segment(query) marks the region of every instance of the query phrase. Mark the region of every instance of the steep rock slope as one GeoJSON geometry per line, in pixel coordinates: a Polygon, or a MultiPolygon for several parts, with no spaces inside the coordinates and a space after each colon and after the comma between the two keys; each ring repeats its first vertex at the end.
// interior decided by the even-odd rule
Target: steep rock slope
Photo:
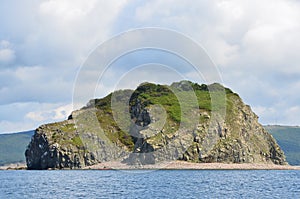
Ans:
{"type": "Polygon", "coordinates": [[[285,156],[273,137],[258,123],[258,117],[252,112],[250,107],[244,104],[237,94],[219,84],[205,85],[200,85],[186,81],[180,81],[169,86],[146,83],[141,84],[135,91],[129,90],[117,91],[101,99],[91,100],[85,107],[72,113],[67,120],[63,122],[43,125],[37,129],[25,153],[28,169],[64,168],[79,168],[105,161],[118,160],[131,164],[153,164],[157,162],[177,159],[194,162],[261,163],[286,164],[285,156]]]}

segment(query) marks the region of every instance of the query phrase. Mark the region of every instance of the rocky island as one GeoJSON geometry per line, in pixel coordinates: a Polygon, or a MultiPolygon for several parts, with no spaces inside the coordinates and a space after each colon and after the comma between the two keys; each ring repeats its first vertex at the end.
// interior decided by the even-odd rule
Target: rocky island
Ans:
{"type": "Polygon", "coordinates": [[[193,83],[186,80],[168,85],[162,85],[150,83],[143,83],[134,90],[122,90],[116,91],[101,99],[90,100],[87,105],[79,110],[74,110],[66,121],[43,125],[37,128],[25,152],[27,169],[66,169],[101,168],[97,165],[112,168],[116,165],[122,165],[116,168],[137,168],[155,168],[155,165],[164,165],[169,162],[175,163],[179,161],[187,167],[194,162],[198,165],[219,163],[223,164],[254,165],[287,165],[285,156],[273,137],[263,127],[258,121],[258,117],[249,106],[244,104],[239,95],[217,83],[208,85],[193,83]]]}

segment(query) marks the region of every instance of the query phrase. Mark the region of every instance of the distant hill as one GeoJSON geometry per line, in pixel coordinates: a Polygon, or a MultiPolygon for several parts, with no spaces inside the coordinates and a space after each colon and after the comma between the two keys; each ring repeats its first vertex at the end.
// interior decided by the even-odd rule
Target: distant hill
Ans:
{"type": "Polygon", "coordinates": [[[287,126],[271,125],[267,125],[269,126],[265,126],[265,128],[268,132],[272,134],[274,138],[275,138],[282,149],[285,153],[287,160],[290,165],[300,165],[300,127],[294,126],[287,126]]]}
{"type": "Polygon", "coordinates": [[[16,133],[10,134],[0,134],[0,166],[7,164],[23,162],[25,162],[25,157],[24,153],[27,146],[30,141],[31,138],[34,133],[34,131],[27,131],[25,132],[16,133]]]}

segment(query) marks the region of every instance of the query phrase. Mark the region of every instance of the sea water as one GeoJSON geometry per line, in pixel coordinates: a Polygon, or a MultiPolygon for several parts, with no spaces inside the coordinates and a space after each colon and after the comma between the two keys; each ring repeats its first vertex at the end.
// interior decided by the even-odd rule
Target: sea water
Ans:
{"type": "Polygon", "coordinates": [[[282,198],[300,198],[300,171],[254,170],[145,170],[130,171],[118,170],[64,170],[42,171],[31,171],[22,170],[18,171],[0,171],[0,198],[84,198],[282,198]]]}

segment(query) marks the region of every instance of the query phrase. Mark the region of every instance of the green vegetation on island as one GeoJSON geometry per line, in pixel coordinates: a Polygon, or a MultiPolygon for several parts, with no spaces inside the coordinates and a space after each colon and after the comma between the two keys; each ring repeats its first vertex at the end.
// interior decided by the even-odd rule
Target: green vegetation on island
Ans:
{"type": "MultiPolygon", "coordinates": [[[[101,99],[93,99],[82,109],[73,111],[68,120],[40,126],[35,132],[29,144],[25,153],[28,169],[67,168],[80,168],[105,161],[122,160],[130,164],[147,164],[167,160],[180,160],[192,162],[255,163],[266,163],[285,164],[285,156],[273,138],[257,121],[258,117],[254,114],[249,106],[245,105],[237,94],[219,84],[201,85],[187,81],[180,81],[169,86],[149,83],[143,83],[135,90],[122,90],[116,91],[101,99]]],[[[280,146],[284,147],[279,139],[280,146]]],[[[25,148],[21,153],[23,157],[25,148]]],[[[285,153],[289,154],[290,150],[285,153]]]]}

